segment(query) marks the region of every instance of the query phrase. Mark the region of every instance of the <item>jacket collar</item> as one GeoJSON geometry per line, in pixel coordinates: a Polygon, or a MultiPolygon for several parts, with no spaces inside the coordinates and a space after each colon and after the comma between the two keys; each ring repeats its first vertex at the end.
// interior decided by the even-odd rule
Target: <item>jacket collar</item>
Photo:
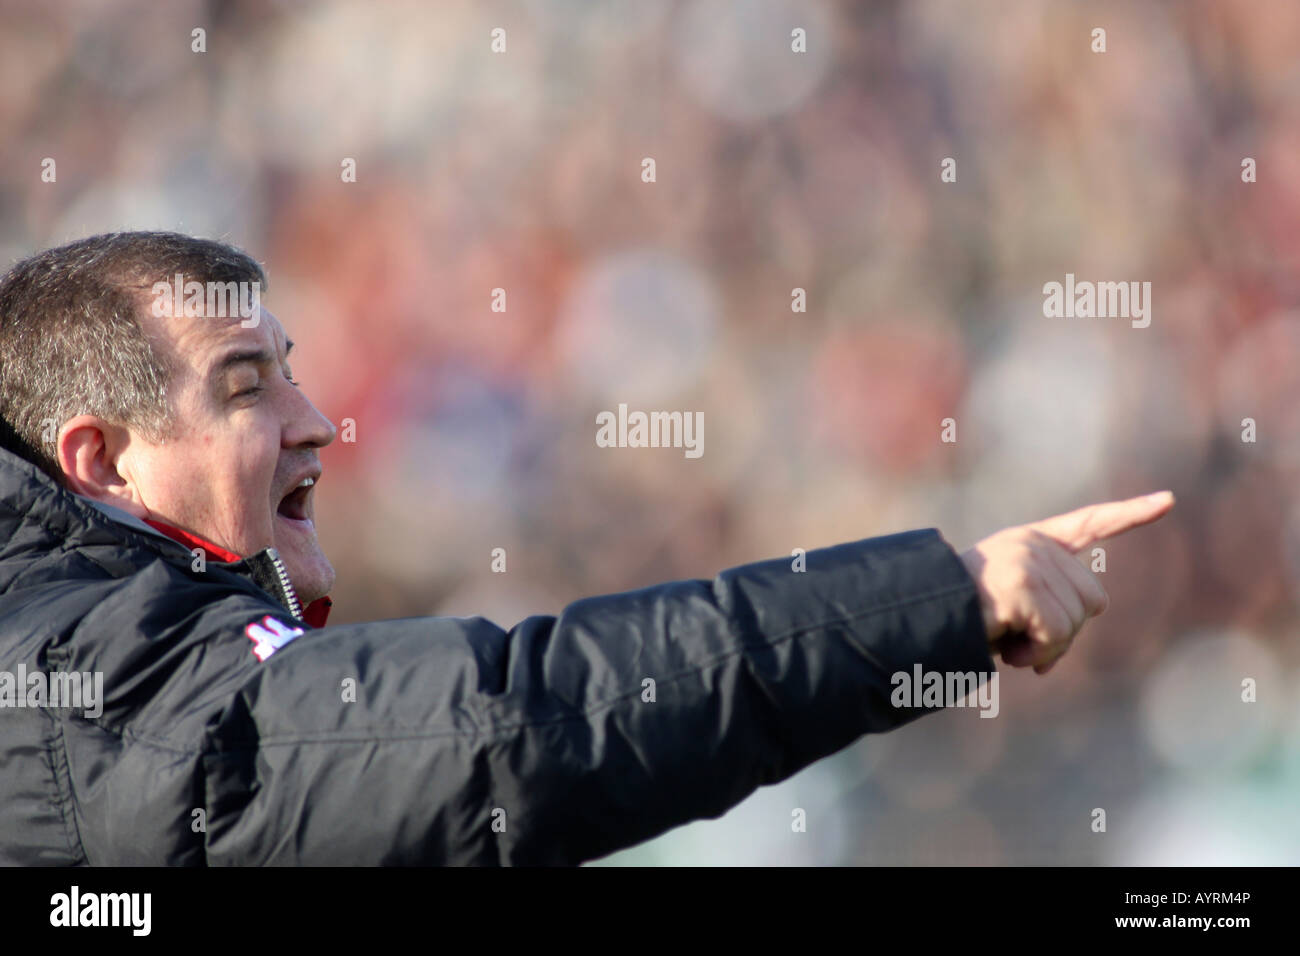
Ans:
{"type": "Polygon", "coordinates": [[[113,520],[149,534],[177,542],[191,551],[200,550],[204,553],[204,560],[229,564],[242,564],[248,568],[249,576],[261,587],[277,597],[294,616],[317,628],[325,626],[333,602],[328,596],[320,598],[302,607],[278,555],[273,548],[266,549],[246,559],[188,531],[155,519],[141,519],[117,507],[78,494],[74,496],[89,504],[113,520]]]}

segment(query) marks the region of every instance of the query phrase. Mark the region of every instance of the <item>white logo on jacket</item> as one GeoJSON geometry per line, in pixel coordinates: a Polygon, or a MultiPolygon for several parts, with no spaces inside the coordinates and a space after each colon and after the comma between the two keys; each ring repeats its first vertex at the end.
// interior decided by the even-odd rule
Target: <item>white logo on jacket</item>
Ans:
{"type": "Polygon", "coordinates": [[[264,661],[281,648],[305,632],[302,628],[291,628],[269,615],[256,622],[250,623],[246,628],[246,635],[254,642],[253,652],[259,661],[264,661]]]}

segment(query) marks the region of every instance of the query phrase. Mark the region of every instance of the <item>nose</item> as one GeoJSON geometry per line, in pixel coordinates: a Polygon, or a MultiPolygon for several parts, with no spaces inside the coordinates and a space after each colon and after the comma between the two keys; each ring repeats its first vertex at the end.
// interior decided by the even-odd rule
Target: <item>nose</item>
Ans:
{"type": "Polygon", "coordinates": [[[286,447],[305,447],[320,448],[332,444],[337,434],[337,427],[325,416],[321,413],[300,389],[292,386],[288,389],[291,397],[284,429],[282,444],[286,447]]]}

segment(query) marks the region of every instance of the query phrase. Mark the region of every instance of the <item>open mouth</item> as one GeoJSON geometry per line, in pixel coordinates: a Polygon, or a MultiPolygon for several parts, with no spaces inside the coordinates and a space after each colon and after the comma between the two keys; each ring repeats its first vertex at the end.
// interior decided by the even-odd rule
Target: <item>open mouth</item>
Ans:
{"type": "Polygon", "coordinates": [[[277,515],[293,521],[311,522],[308,510],[308,500],[315,483],[313,479],[307,478],[284,497],[277,508],[277,515]]]}

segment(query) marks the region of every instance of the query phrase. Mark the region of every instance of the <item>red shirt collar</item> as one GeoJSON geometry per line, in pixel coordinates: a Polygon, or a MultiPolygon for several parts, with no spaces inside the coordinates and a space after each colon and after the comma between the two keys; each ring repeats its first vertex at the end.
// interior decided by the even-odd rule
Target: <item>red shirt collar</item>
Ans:
{"type": "Polygon", "coordinates": [[[303,620],[314,628],[324,628],[332,606],[332,601],[327,595],[308,604],[303,611],[303,620]]]}
{"type": "Polygon", "coordinates": [[[173,539],[192,549],[196,548],[206,552],[205,559],[212,559],[224,562],[237,562],[243,559],[240,556],[208,541],[199,536],[152,518],[144,518],[145,523],[173,539]]]}
{"type": "MultiPolygon", "coordinates": [[[[208,541],[197,535],[152,518],[143,518],[146,523],[167,536],[191,549],[199,549],[205,552],[205,560],[214,559],[222,562],[231,563],[241,561],[242,557],[208,541]]],[[[333,601],[327,596],[313,601],[303,609],[303,620],[313,627],[318,628],[325,626],[333,601]]]]}

